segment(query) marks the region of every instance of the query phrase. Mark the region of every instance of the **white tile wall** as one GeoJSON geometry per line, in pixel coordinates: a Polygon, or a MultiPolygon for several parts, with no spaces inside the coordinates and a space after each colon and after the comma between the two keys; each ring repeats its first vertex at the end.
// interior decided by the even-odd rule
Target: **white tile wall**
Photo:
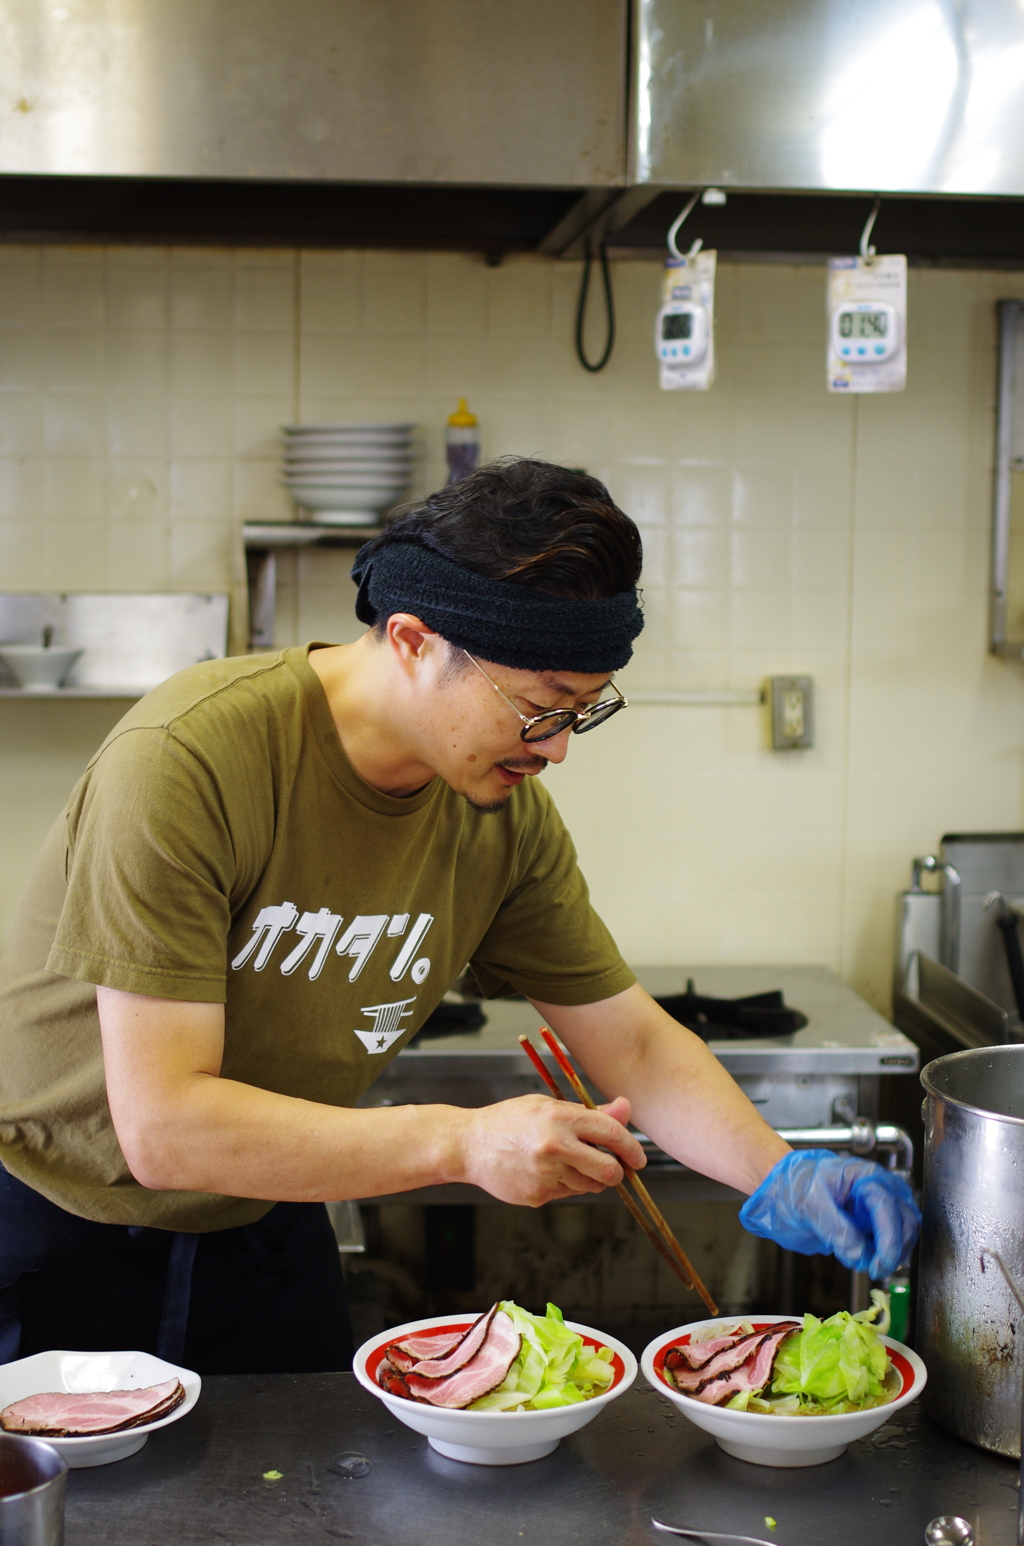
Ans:
{"type": "MultiPolygon", "coordinates": [[[[887,1000],[894,893],[905,884],[911,855],[932,849],[945,829],[1017,828],[1023,824],[1021,672],[986,655],[985,617],[994,381],[994,300],[1022,290],[1012,275],[911,271],[910,370],[906,393],[877,399],[831,399],[824,389],[824,274],[808,267],[721,267],[718,306],[719,379],[709,394],[660,393],[650,343],[660,275],[650,263],[615,265],[619,341],[609,369],[595,377],[579,369],[571,344],[579,268],[519,257],[491,270],[474,256],[434,254],[0,246],[0,589],[228,589],[241,598],[241,520],[287,518],[292,508],[278,485],[276,429],[282,422],[407,417],[420,425],[414,492],[426,492],[443,478],[443,420],[463,393],[481,416],[485,456],[516,452],[581,463],[603,478],[644,531],[647,626],[624,687],[753,687],[774,672],[809,672],[817,678],[818,745],[808,753],[772,754],[760,710],[637,707],[573,751],[550,783],[576,837],[597,903],[633,961],[825,961],[883,1006],[887,1000]],[[934,344],[939,319],[949,347],[934,344]]],[[[7,926],[36,844],[113,709],[0,703],[0,933],[7,926]]],[[[355,636],[345,553],[283,555],[278,623],[282,641],[355,636]]]]}

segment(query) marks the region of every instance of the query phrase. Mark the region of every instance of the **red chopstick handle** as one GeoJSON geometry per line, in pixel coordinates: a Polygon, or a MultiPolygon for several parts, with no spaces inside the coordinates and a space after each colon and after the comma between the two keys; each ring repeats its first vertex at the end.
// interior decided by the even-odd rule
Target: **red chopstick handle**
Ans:
{"type": "Polygon", "coordinates": [[[546,1027],[541,1027],[540,1035],[553,1055],[558,1065],[583,1104],[592,1110],[596,1109],[595,1104],[584,1087],[572,1064],[563,1051],[552,1032],[546,1027]]]}
{"type": "Polygon", "coordinates": [[[520,1035],[519,1040],[521,1046],[541,1078],[554,1097],[559,1100],[566,1100],[566,1097],[549,1071],[527,1035],[520,1035]]]}

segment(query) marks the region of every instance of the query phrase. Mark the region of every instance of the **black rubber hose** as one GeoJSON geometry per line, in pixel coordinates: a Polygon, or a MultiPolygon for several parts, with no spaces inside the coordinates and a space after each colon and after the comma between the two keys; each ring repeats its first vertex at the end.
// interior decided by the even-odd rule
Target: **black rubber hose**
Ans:
{"type": "Polygon", "coordinates": [[[583,337],[593,253],[589,245],[585,257],[576,316],[575,340],[577,353],[580,363],[588,372],[597,373],[604,369],[610,358],[615,344],[616,328],[612,284],[606,244],[602,243],[599,248],[606,310],[607,334],[604,350],[596,363],[588,359],[585,350],[583,337]]]}

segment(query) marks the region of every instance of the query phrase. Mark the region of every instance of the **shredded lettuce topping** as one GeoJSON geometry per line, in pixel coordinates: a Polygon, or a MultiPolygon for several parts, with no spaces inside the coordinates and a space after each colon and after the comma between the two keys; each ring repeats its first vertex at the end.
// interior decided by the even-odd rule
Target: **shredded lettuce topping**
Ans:
{"type": "Polygon", "coordinates": [[[522,1339],[521,1349],[502,1384],[495,1390],[473,1401],[467,1409],[473,1411],[535,1411],[579,1403],[602,1393],[611,1385],[614,1375],[612,1351],[604,1346],[596,1350],[584,1343],[582,1337],[565,1326],[560,1308],[548,1302],[545,1316],[535,1315],[506,1300],[499,1306],[512,1320],[522,1339]]]}
{"type": "Polygon", "coordinates": [[[880,1338],[890,1326],[889,1297],[883,1291],[871,1290],[872,1307],[855,1314],[841,1311],[823,1321],[811,1314],[804,1314],[802,1330],[784,1340],[776,1357],[770,1385],[759,1393],[740,1392],[725,1404],[730,1409],[777,1415],[828,1415],[868,1409],[890,1401],[899,1391],[899,1377],[880,1338]]]}

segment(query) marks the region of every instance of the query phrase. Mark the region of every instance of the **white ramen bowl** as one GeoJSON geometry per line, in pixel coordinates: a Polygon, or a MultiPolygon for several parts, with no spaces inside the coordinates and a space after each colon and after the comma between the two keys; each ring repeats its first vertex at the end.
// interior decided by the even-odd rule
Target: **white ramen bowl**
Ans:
{"type": "Polygon", "coordinates": [[[194,1408],[201,1391],[200,1375],[140,1351],[88,1352],[50,1350],[0,1366],[0,1409],[30,1396],[51,1392],[79,1393],[143,1388],[176,1378],[184,1385],[185,1398],[171,1413],[150,1423],[112,1433],[62,1438],[45,1438],[72,1469],[109,1464],[132,1455],[144,1446],[150,1433],[180,1420],[194,1408]]]}
{"type": "Polygon", "coordinates": [[[282,434],[289,438],[352,438],[393,437],[408,438],[416,428],[415,423],[406,421],[368,421],[343,423],[281,426],[282,434]]]}
{"type": "Polygon", "coordinates": [[[285,469],[283,483],[291,490],[301,491],[308,488],[327,487],[340,489],[353,488],[368,488],[384,493],[401,492],[407,485],[408,479],[404,473],[397,473],[385,470],[366,473],[326,473],[318,470],[295,473],[285,469]]]}
{"type": "Polygon", "coordinates": [[[320,474],[338,474],[351,476],[362,473],[371,473],[377,476],[387,476],[395,480],[409,475],[412,458],[407,455],[369,455],[363,452],[356,456],[348,457],[336,451],[325,456],[313,455],[286,455],[282,460],[283,471],[290,476],[311,477],[320,474]]]}
{"type": "MultiPolygon", "coordinates": [[[[901,1391],[890,1401],[866,1411],[817,1416],[781,1416],[747,1412],[709,1405],[674,1389],[665,1379],[663,1365],[666,1352],[694,1333],[712,1325],[735,1327],[743,1317],[731,1316],[688,1323],[654,1339],[643,1352],[640,1365],[650,1385],[698,1427],[709,1433],[727,1454],[755,1464],[780,1467],[815,1466],[839,1457],[851,1443],[868,1435],[919,1395],[927,1381],[927,1370],[916,1352],[885,1336],[881,1338],[902,1381],[901,1391]]],[[[751,1323],[757,1330],[800,1317],[774,1315],[750,1316],[751,1323]]]]}
{"type": "Polygon", "coordinates": [[[344,449],[347,453],[359,447],[379,451],[409,449],[413,442],[412,432],[398,428],[393,429],[385,426],[377,430],[353,431],[322,429],[316,429],[306,433],[283,431],[282,444],[285,450],[292,453],[330,449],[344,449]]]}
{"type": "Polygon", "coordinates": [[[0,644],[0,656],[23,690],[30,693],[53,692],[59,688],[83,652],[82,648],[44,647],[38,644],[18,643],[0,644]]]}
{"type": "Polygon", "coordinates": [[[396,504],[402,493],[401,489],[382,492],[378,489],[361,487],[350,488],[331,485],[297,486],[286,484],[289,493],[299,507],[310,512],[312,521],[327,524],[376,524],[381,514],[396,504]]]}
{"type": "Polygon", "coordinates": [[[385,1336],[379,1334],[363,1344],[355,1355],[353,1369],[359,1382],[383,1402],[396,1419],[427,1438],[430,1446],[448,1458],[481,1465],[514,1465],[539,1459],[555,1451],[561,1439],[585,1426],[634,1383],[638,1364],[629,1349],[615,1339],[584,1325],[568,1321],[564,1324],[596,1348],[606,1345],[613,1353],[614,1382],[606,1392],[582,1403],[540,1412],[500,1412],[449,1410],[391,1395],[380,1387],[374,1376],[389,1344],[406,1337],[444,1331],[465,1331],[478,1316],[458,1314],[420,1320],[394,1328],[385,1336]]]}

